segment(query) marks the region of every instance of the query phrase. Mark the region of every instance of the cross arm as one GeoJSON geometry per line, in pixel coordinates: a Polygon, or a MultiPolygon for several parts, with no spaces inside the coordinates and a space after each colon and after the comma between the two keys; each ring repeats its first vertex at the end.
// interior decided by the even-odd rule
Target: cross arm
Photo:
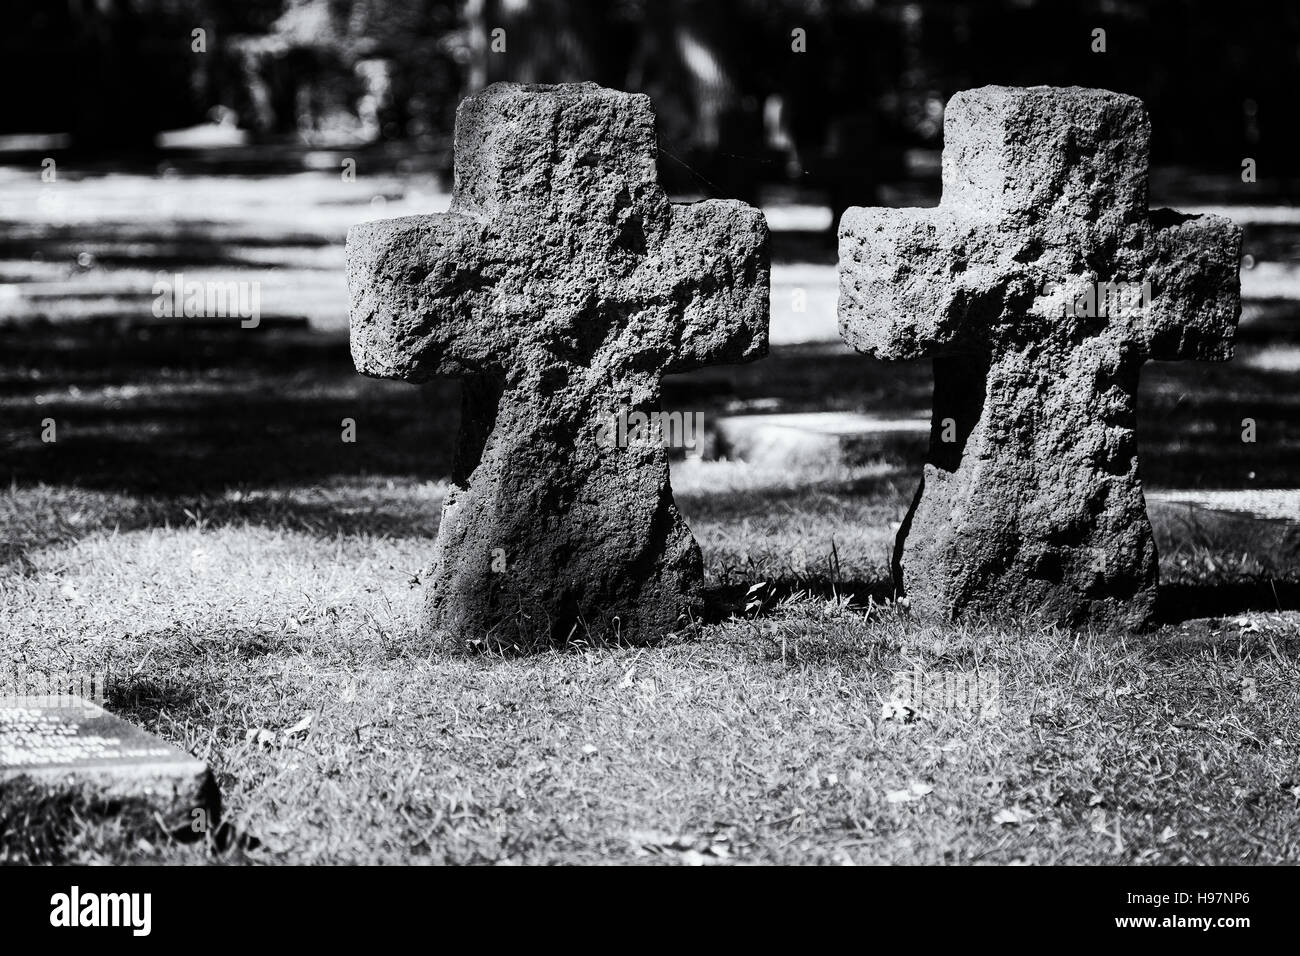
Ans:
{"type": "Polygon", "coordinates": [[[978,324],[965,321],[982,297],[998,287],[995,250],[981,249],[977,223],[965,223],[942,207],[900,209],[851,207],[842,216],[839,231],[839,323],[842,339],[855,349],[883,359],[911,359],[948,354],[966,335],[976,334],[978,324]]]}
{"type": "Polygon", "coordinates": [[[657,254],[648,257],[641,265],[639,280],[668,314],[656,327],[664,337],[665,372],[679,372],[712,364],[742,362],[766,356],[768,345],[770,269],[768,224],[760,211],[742,202],[729,200],[710,200],[691,204],[673,204],[670,225],[657,254]]]}
{"type": "Polygon", "coordinates": [[[372,376],[422,382],[438,375],[472,374],[494,368],[501,347],[499,331],[490,328],[482,306],[481,290],[490,282],[484,275],[483,228],[473,216],[441,214],[362,223],[352,227],[347,236],[346,257],[350,304],[351,350],[357,370],[372,376]]]}
{"type": "Polygon", "coordinates": [[[1242,237],[1241,227],[1221,216],[1184,216],[1169,210],[1156,210],[1151,213],[1152,229],[1146,277],[1152,286],[1152,302],[1135,329],[1148,357],[1165,360],[1180,359],[1225,360],[1231,357],[1235,331],[1241,312],[1239,267],[1242,237]]]}

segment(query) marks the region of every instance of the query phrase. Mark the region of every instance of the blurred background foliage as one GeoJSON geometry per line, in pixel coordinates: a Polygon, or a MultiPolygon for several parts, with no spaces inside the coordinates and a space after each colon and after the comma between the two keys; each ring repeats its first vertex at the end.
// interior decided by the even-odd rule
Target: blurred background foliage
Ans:
{"type": "Polygon", "coordinates": [[[660,118],[663,174],[674,189],[749,198],[763,185],[793,181],[823,191],[833,207],[895,172],[910,149],[940,146],[943,102],[957,90],[989,83],[1099,86],[1142,96],[1153,115],[1155,163],[1223,170],[1251,155],[1289,190],[1300,163],[1295,97],[1300,87],[1300,6],[1253,0],[1225,4],[1206,0],[1083,0],[995,0],[968,4],[888,0],[107,0],[7,0],[0,42],[0,77],[9,96],[0,117],[0,133],[67,132],[77,149],[97,153],[149,148],[158,132],[212,121],[245,130],[253,143],[294,140],[313,145],[395,144],[431,157],[446,172],[458,99],[492,81],[553,82],[587,80],[652,95],[660,118]],[[1107,30],[1106,53],[1093,52],[1093,29],[1107,30]],[[493,50],[492,31],[504,29],[505,50],[493,50]],[[795,30],[802,30],[806,52],[794,53],[795,30]],[[202,30],[204,51],[195,51],[195,30],[202,30]]]}

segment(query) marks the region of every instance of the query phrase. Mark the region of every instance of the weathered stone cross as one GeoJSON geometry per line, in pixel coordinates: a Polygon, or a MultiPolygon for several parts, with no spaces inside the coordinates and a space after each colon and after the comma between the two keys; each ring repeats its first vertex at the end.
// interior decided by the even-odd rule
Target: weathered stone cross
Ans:
{"type": "Polygon", "coordinates": [[[895,578],[920,616],[952,618],[969,612],[1039,610],[1068,625],[1115,623],[1136,628],[1151,622],[1157,582],[1156,553],[1141,488],[1135,439],[1135,402],[1140,366],[1149,359],[1228,359],[1239,312],[1240,229],[1225,219],[1147,210],[1146,173],[1150,128],[1141,100],[1101,90],[987,87],[954,95],[945,115],[942,204],[930,209],[849,209],[840,226],[840,326],[843,339],[861,351],[886,359],[933,357],[935,380],[931,443],[923,480],[899,534],[895,557],[895,578]],[[1110,282],[1150,292],[1145,301],[1102,315],[1110,282]],[[1104,291],[1097,309],[1073,307],[1095,298],[1098,283],[1104,291]]]}
{"type": "Polygon", "coordinates": [[[657,182],[655,117],[648,98],[585,84],[542,86],[496,85],[460,104],[456,126],[454,195],[449,213],[362,224],[349,231],[347,251],[353,361],[366,374],[418,382],[444,375],[466,378],[454,487],[444,505],[425,617],[435,632],[501,645],[596,635],[646,641],[676,628],[700,607],[701,554],[672,497],[665,449],[653,441],[614,447],[615,419],[658,409],[662,374],[761,357],[767,349],[769,267],[766,222],[759,211],[733,200],[671,205],[657,182]]]}

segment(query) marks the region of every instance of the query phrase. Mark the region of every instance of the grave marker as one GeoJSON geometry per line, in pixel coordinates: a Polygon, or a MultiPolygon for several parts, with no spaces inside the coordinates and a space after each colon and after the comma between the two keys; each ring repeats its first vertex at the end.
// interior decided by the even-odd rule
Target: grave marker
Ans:
{"type": "MultiPolygon", "coordinates": [[[[67,798],[109,812],[128,804],[157,819],[168,831],[187,830],[197,833],[217,822],[219,795],[206,764],[172,745],[92,703],[65,695],[0,697],[0,823],[19,827],[33,825],[46,807],[54,807],[67,798]]],[[[7,841],[22,837],[18,834],[0,834],[7,841]]]]}
{"type": "Polygon", "coordinates": [[[1242,230],[1226,219],[1147,209],[1148,118],[1140,99],[1101,90],[987,87],[956,94],[945,111],[942,203],[930,209],[849,209],[840,223],[840,334],[854,348],[883,359],[934,358],[935,382],[931,440],[922,483],[898,537],[894,574],[918,615],[948,618],[981,611],[1039,610],[1068,625],[1113,623],[1138,629],[1152,620],[1157,581],[1156,553],[1142,495],[1134,433],[1138,372],[1147,359],[1227,360],[1240,311],[1238,267],[1242,230]],[[1150,295],[1110,296],[1117,289],[1148,290],[1150,295]],[[1126,308],[1107,310],[1086,305],[1118,301],[1126,308]]]}
{"type": "Polygon", "coordinates": [[[425,619],[434,631],[500,645],[612,634],[635,640],[650,639],[683,625],[700,608],[701,554],[672,498],[665,450],[645,442],[624,448],[600,439],[619,416],[658,410],[661,375],[718,363],[750,361],[767,353],[769,271],[766,224],[760,212],[735,200],[671,205],[657,182],[655,120],[648,98],[585,84],[542,86],[497,84],[461,103],[457,116],[454,195],[449,213],[361,224],[349,231],[347,251],[353,358],[362,373],[417,382],[448,375],[464,378],[462,424],[453,487],[444,504],[425,619]]]}

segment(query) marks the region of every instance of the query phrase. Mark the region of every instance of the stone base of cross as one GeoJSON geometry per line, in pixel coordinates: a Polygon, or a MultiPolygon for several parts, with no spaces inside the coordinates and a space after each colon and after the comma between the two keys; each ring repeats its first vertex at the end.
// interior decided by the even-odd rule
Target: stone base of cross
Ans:
{"type": "Polygon", "coordinates": [[[885,359],[934,358],[935,387],[931,443],[921,485],[898,536],[895,581],[917,615],[947,619],[987,612],[1041,612],[1060,623],[1144,627],[1152,623],[1158,577],[1156,552],[1139,479],[1135,402],[1140,366],[1149,359],[1227,359],[1238,319],[1241,229],[1223,218],[1147,210],[1148,118],[1140,99],[1099,90],[987,87],[954,95],[945,111],[942,203],[933,209],[849,209],[840,225],[840,323],[843,339],[863,352],[885,359]]]}
{"type": "Polygon", "coordinates": [[[650,640],[689,624],[701,607],[702,562],[698,547],[672,499],[666,451],[656,442],[625,441],[615,424],[659,409],[660,376],[716,363],[749,361],[766,354],[768,323],[768,230],[760,212],[737,201],[671,205],[657,182],[655,120],[648,98],[582,84],[543,86],[495,85],[460,104],[456,124],[454,197],[448,214],[368,223],[350,229],[347,247],[352,349],[355,365],[366,374],[417,382],[448,375],[464,379],[462,422],[453,488],[445,501],[427,602],[427,624],[459,641],[497,647],[569,640],[650,640]]]}

